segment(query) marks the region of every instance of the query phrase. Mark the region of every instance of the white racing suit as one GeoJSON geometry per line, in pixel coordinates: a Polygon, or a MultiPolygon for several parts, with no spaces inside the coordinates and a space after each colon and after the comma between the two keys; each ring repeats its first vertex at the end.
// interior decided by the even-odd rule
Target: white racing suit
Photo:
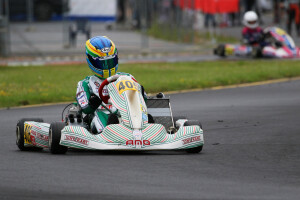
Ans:
{"type": "MultiPolygon", "coordinates": [[[[107,124],[107,123],[109,112],[104,108],[100,105],[96,110],[92,108],[89,104],[89,100],[92,94],[96,95],[97,96],[101,99],[98,93],[98,90],[101,84],[105,79],[101,79],[95,75],[91,75],[93,76],[89,76],[82,80],[78,82],[77,89],[76,98],[77,102],[81,109],[84,114],[89,114],[92,118],[91,124],[89,124],[91,129],[96,129],[96,133],[101,133],[107,124]]],[[[114,112],[116,111],[116,108],[109,104],[107,104],[101,103],[103,104],[114,112]]],[[[108,95],[108,91],[106,85],[103,89],[103,96],[107,96],[108,95]]],[[[133,76],[127,73],[118,72],[117,75],[125,75],[129,76],[135,80],[133,76]]]]}

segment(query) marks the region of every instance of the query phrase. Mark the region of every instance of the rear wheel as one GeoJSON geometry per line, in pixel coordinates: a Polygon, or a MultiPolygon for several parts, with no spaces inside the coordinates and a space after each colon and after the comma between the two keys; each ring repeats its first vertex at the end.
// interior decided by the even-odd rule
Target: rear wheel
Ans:
{"type": "Polygon", "coordinates": [[[148,114],[148,123],[155,123],[153,116],[150,114],[148,114]]]}
{"type": "Polygon", "coordinates": [[[22,118],[24,119],[20,119],[17,123],[16,130],[16,144],[21,151],[30,150],[42,150],[42,148],[34,147],[25,147],[24,144],[24,122],[27,121],[43,122],[43,119],[39,118],[22,118]]]}
{"type": "MultiPolygon", "coordinates": [[[[193,126],[195,125],[200,126],[201,130],[202,129],[202,125],[200,121],[196,120],[189,120],[185,122],[184,125],[185,126],[193,126]]],[[[198,153],[202,151],[203,147],[203,146],[204,145],[192,148],[186,150],[187,153],[198,153]]]]}
{"type": "Polygon", "coordinates": [[[263,56],[262,53],[262,48],[260,47],[253,47],[251,54],[251,57],[254,58],[261,58],[263,56]]]}
{"type": "Polygon", "coordinates": [[[52,154],[63,154],[67,152],[68,148],[68,147],[60,145],[61,135],[61,130],[65,127],[65,123],[63,122],[53,122],[55,123],[51,123],[49,131],[49,149],[52,154]]]}
{"type": "Polygon", "coordinates": [[[214,54],[220,56],[221,57],[225,57],[226,56],[225,53],[225,45],[224,44],[220,44],[215,50],[214,48],[214,54]]]}

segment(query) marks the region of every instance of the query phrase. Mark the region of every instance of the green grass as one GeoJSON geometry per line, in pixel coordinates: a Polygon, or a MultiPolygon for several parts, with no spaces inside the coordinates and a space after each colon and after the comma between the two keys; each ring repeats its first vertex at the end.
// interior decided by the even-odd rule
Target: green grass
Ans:
{"type": "MultiPolygon", "coordinates": [[[[215,86],[236,84],[254,82],[279,78],[300,76],[300,61],[285,60],[281,61],[275,60],[256,60],[254,61],[224,61],[202,62],[178,63],[162,63],[140,64],[124,64],[120,65],[119,70],[125,72],[131,73],[145,88],[148,93],[151,93],[199,88],[209,88],[215,86]]],[[[75,65],[69,66],[64,65],[60,66],[26,67],[0,67],[0,107],[6,107],[45,103],[73,101],[75,97],[77,82],[87,76],[92,74],[87,65],[75,65]]]]}
{"type": "Polygon", "coordinates": [[[202,45],[209,44],[214,37],[216,43],[239,43],[239,39],[236,38],[231,36],[225,36],[221,34],[210,34],[208,31],[204,32],[200,32],[189,29],[180,29],[173,24],[165,25],[153,24],[149,30],[148,31],[148,35],[149,35],[156,38],[162,39],[167,41],[178,42],[190,43],[202,45]]]}

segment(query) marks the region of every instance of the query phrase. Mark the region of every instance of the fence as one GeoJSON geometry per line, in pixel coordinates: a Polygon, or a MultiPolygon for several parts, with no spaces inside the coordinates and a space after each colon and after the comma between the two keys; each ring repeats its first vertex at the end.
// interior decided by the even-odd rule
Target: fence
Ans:
{"type": "MultiPolygon", "coordinates": [[[[176,41],[180,43],[191,44],[195,43],[195,34],[199,31],[204,30],[203,27],[207,27],[207,30],[213,30],[217,22],[222,22],[223,18],[214,18],[210,10],[204,14],[205,9],[208,9],[206,2],[218,2],[211,0],[100,0],[43,0],[0,0],[0,50],[1,56],[24,55],[44,56],[53,55],[68,55],[83,54],[84,50],[84,45],[87,38],[97,35],[106,35],[110,37],[118,44],[120,52],[163,51],[172,51],[182,47],[167,44],[161,41],[151,39],[147,35],[158,36],[167,40],[176,41]],[[10,9],[15,7],[17,1],[22,1],[23,14],[17,14],[10,9]],[[50,4],[45,4],[45,2],[58,2],[62,3],[54,5],[50,4]],[[109,11],[110,15],[106,16],[100,15],[109,11]],[[84,5],[80,4],[84,1],[84,5]],[[165,49],[169,45],[169,49],[165,49]]],[[[234,3],[236,9],[238,0],[226,0],[234,3]]],[[[222,12],[219,10],[213,12],[222,12]]]]}

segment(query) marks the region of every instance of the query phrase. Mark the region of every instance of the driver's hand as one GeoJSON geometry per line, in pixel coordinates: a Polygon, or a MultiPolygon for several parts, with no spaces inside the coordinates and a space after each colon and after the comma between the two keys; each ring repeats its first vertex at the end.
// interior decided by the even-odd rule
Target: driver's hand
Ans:
{"type": "Polygon", "coordinates": [[[99,97],[94,94],[92,94],[89,100],[89,105],[91,108],[95,110],[101,105],[102,101],[99,97]]]}

